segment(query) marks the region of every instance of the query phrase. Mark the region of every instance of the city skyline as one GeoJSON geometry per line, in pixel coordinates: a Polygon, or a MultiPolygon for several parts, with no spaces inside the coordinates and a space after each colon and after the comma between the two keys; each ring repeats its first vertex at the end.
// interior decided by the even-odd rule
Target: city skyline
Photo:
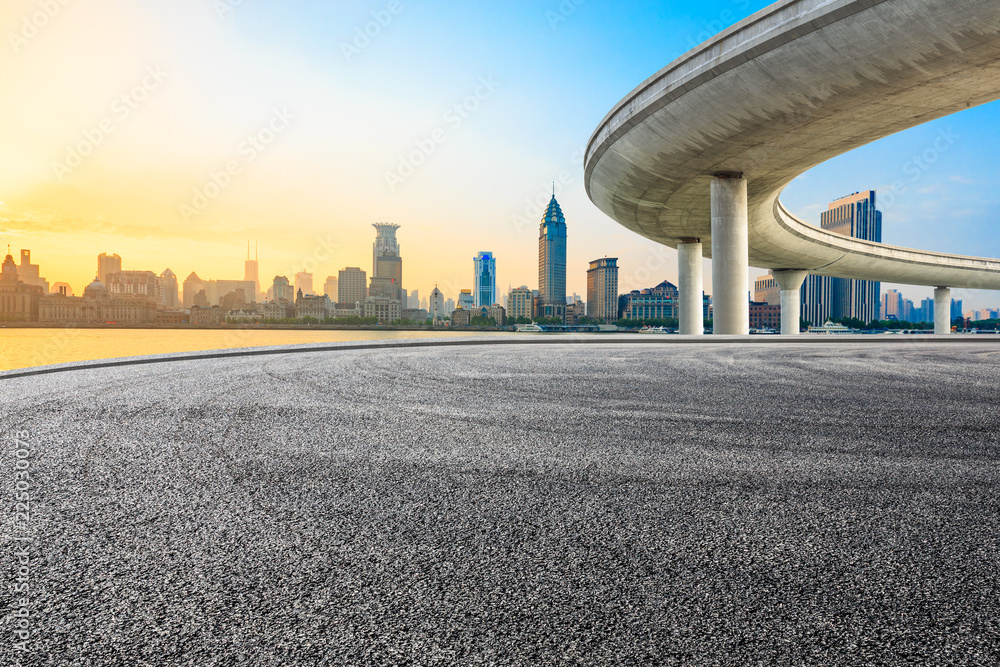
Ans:
{"type": "MultiPolygon", "coordinates": [[[[13,0],[0,13],[0,27],[9,38],[0,79],[12,90],[31,91],[18,104],[0,109],[0,133],[10,150],[0,161],[0,242],[31,249],[45,265],[67,267],[59,279],[79,291],[92,279],[92,255],[112,249],[134,267],[230,278],[243,276],[239,247],[250,237],[261,243],[260,276],[292,275],[313,261],[318,279],[359,263],[369,240],[362,229],[373,219],[395,220],[410,233],[407,281],[427,293],[432,285],[467,283],[467,255],[440,252],[457,244],[473,252],[487,242],[501,263],[498,285],[531,282],[533,232],[555,180],[556,194],[573,223],[574,240],[568,249],[567,292],[585,293],[587,262],[610,253],[622,259],[621,290],[648,287],[648,272],[676,281],[676,255],[618,227],[592,206],[582,189],[582,145],[604,113],[630,86],[728,25],[765,6],[766,2],[639,3],[626,14],[610,3],[547,3],[533,7],[474,7],[457,16],[446,3],[430,2],[393,13],[377,1],[320,9],[300,3],[219,3],[224,10],[190,0],[164,5],[141,0],[128,9],[106,0],[64,6],[28,39],[22,35],[37,3],[13,0]],[[388,21],[362,49],[354,43],[375,16],[388,21]],[[565,101],[554,114],[538,115],[535,100],[544,95],[565,101]],[[517,54],[540,41],[550,46],[529,58],[517,54]],[[72,74],[48,65],[69,60],[79,64],[72,74]],[[429,39],[450,45],[437,52],[418,47],[429,39]],[[94,38],[107,44],[104,56],[87,49],[94,38]],[[30,84],[42,76],[53,81],[43,92],[30,84]],[[381,76],[387,85],[375,88],[369,82],[381,76]]],[[[898,245],[993,256],[1000,254],[1000,236],[994,225],[1000,207],[986,160],[1000,142],[991,130],[1000,114],[994,103],[889,137],[815,168],[793,183],[782,199],[794,213],[815,224],[826,201],[874,185],[886,210],[885,236],[898,245]],[[962,231],[936,241],[933,234],[943,225],[962,231]]],[[[996,295],[956,290],[972,306],[996,302],[996,295]]]]}

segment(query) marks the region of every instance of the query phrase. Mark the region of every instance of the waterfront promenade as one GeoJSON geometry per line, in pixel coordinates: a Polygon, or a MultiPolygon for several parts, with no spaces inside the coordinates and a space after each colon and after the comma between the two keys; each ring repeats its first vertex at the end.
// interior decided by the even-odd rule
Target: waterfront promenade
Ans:
{"type": "MultiPolygon", "coordinates": [[[[1000,641],[1000,414],[1000,340],[957,336],[941,341],[869,336],[864,340],[748,339],[677,344],[650,336],[536,344],[526,341],[438,341],[414,348],[388,342],[302,353],[177,360],[0,379],[1,467],[15,469],[13,434],[22,432],[31,473],[30,594],[35,653],[23,664],[657,664],[997,664],[1000,641]]],[[[11,664],[11,641],[0,642],[0,664],[11,664]]],[[[5,529],[3,549],[10,575],[11,534],[5,529]]],[[[4,474],[3,494],[12,498],[12,475],[4,474]]]]}

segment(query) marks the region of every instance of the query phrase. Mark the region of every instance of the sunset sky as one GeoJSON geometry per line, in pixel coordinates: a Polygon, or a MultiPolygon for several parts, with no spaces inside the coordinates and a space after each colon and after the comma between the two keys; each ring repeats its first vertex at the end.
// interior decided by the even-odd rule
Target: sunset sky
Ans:
{"type": "MultiPolygon", "coordinates": [[[[426,296],[437,282],[449,297],[472,284],[472,256],[484,249],[497,256],[498,290],[523,284],[537,288],[537,224],[554,182],[569,227],[568,291],[584,294],[588,259],[619,256],[621,291],[676,279],[676,255],[620,227],[596,209],[583,190],[581,150],[606,112],[641,81],[719,30],[770,4],[751,0],[646,1],[566,0],[512,2],[233,0],[5,0],[0,11],[0,146],[0,245],[29,249],[49,282],[68,281],[78,293],[95,275],[97,254],[116,251],[127,269],[172,270],[182,278],[194,270],[203,278],[242,278],[247,239],[259,242],[262,282],[307,267],[318,284],[347,265],[371,270],[372,222],[397,222],[404,261],[404,287],[426,296]]],[[[903,179],[906,193],[882,201],[885,243],[992,257],[1000,255],[998,171],[1000,105],[990,104],[890,137],[809,171],[787,190],[783,200],[801,217],[815,224],[829,200],[903,179]],[[953,146],[925,170],[913,173],[910,160],[931,146],[941,131],[957,137],[953,146]]],[[[1000,305],[1000,293],[955,291],[970,306],[1000,305]]],[[[930,288],[904,287],[904,294],[918,302],[930,288]]]]}

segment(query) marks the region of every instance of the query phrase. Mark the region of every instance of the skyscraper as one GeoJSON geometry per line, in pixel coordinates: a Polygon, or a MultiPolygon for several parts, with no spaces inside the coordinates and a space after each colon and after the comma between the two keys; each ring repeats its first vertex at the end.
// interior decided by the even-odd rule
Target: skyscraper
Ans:
{"type": "Polygon", "coordinates": [[[754,297],[752,301],[760,303],[766,303],[772,305],[780,305],[780,290],[774,277],[770,274],[757,277],[755,281],[754,297]]]}
{"type": "Polygon", "coordinates": [[[259,266],[257,257],[256,246],[253,260],[250,259],[250,243],[248,240],[248,247],[247,258],[245,262],[245,273],[244,280],[253,282],[255,286],[255,301],[260,292],[259,271],[259,266]]]}
{"type": "Polygon", "coordinates": [[[496,262],[491,252],[480,251],[474,259],[474,305],[477,307],[490,306],[496,303],[496,262]]]}
{"type": "Polygon", "coordinates": [[[295,301],[295,290],[286,276],[275,276],[273,280],[271,292],[273,300],[277,302],[292,303],[295,301]]]}
{"type": "Polygon", "coordinates": [[[564,216],[554,194],[540,223],[539,252],[539,317],[565,319],[566,303],[566,254],[567,230],[564,216]]]}
{"type": "Polygon", "coordinates": [[[618,320],[618,273],[617,258],[603,258],[590,262],[590,267],[587,273],[587,315],[603,323],[611,323],[618,320]]]}
{"type": "Polygon", "coordinates": [[[195,300],[199,292],[205,290],[205,282],[193,271],[185,280],[183,284],[183,308],[190,308],[195,304],[195,300]]]}
{"type": "Polygon", "coordinates": [[[343,304],[348,304],[353,305],[360,302],[364,302],[368,295],[367,290],[367,279],[366,272],[357,267],[349,267],[339,271],[338,286],[338,293],[337,302],[343,304]]]}
{"type": "MultiPolygon", "coordinates": [[[[856,193],[832,202],[827,210],[821,214],[821,228],[849,237],[881,243],[882,238],[882,213],[876,209],[876,194],[874,190],[856,193]]],[[[834,318],[853,318],[868,322],[877,319],[880,294],[880,282],[838,278],[831,278],[831,313],[834,318]]]]}
{"type": "Polygon", "coordinates": [[[98,255],[97,279],[103,284],[107,285],[107,276],[111,273],[120,272],[122,269],[122,258],[116,254],[109,255],[105,253],[98,255]]]}
{"type": "Polygon", "coordinates": [[[894,319],[899,320],[903,320],[904,301],[901,293],[894,289],[889,289],[882,295],[881,312],[881,317],[885,320],[894,319]]]}
{"type": "Polygon", "coordinates": [[[305,295],[311,295],[315,294],[313,286],[313,274],[311,273],[302,271],[295,274],[295,284],[296,294],[299,290],[305,295]]]}
{"type": "Polygon", "coordinates": [[[399,225],[387,223],[373,223],[373,227],[378,231],[373,247],[373,271],[371,279],[371,288],[369,292],[371,296],[381,296],[402,302],[402,263],[399,245],[396,236],[399,225]]]}
{"type": "Polygon", "coordinates": [[[178,293],[178,283],[176,274],[168,268],[159,275],[161,303],[165,308],[177,308],[179,304],[178,293]]]}
{"type": "Polygon", "coordinates": [[[328,297],[333,302],[337,302],[338,298],[338,277],[330,275],[326,279],[324,285],[324,295],[328,297]]]}

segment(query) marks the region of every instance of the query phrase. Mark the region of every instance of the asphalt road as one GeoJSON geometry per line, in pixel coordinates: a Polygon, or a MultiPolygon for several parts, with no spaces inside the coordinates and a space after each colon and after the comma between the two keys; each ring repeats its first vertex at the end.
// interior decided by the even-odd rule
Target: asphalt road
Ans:
{"type": "Polygon", "coordinates": [[[882,344],[503,345],[347,351],[186,361],[0,379],[0,465],[4,503],[2,557],[7,583],[17,582],[19,550],[28,545],[30,653],[15,651],[18,596],[4,585],[0,665],[552,664],[789,665],[1000,665],[1000,344],[949,345],[893,341],[882,344]],[[29,462],[30,517],[15,525],[14,498],[18,460],[29,462]],[[20,458],[14,436],[25,431],[20,458]]]}

